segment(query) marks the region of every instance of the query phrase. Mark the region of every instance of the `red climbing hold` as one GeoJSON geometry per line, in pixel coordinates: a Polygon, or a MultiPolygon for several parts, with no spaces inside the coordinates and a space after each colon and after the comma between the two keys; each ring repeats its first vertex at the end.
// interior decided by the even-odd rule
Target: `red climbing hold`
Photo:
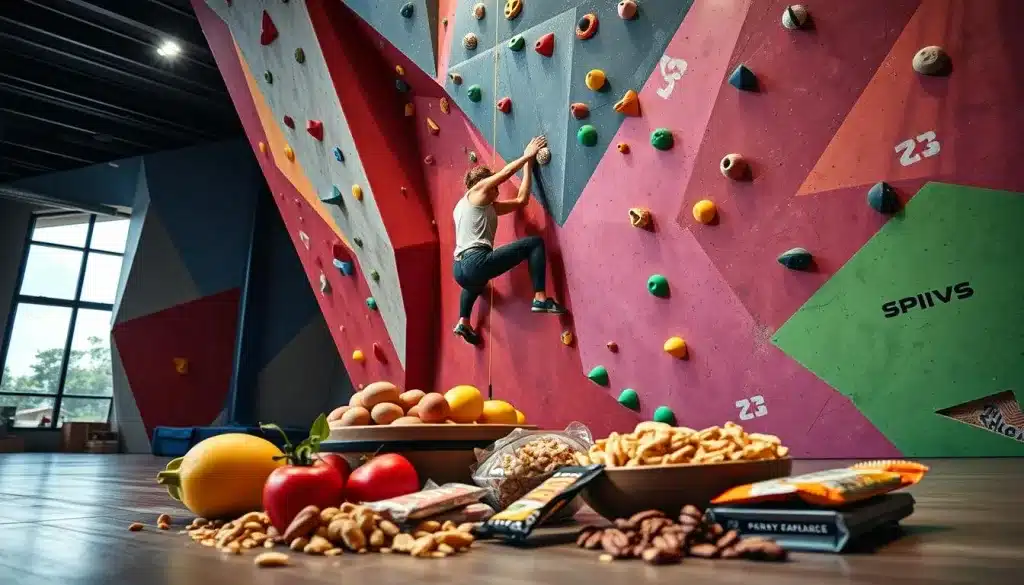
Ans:
{"type": "Polygon", "coordinates": [[[387,355],[378,343],[374,343],[372,347],[373,347],[373,351],[375,358],[382,363],[387,363],[387,355]]]}
{"type": "Polygon", "coordinates": [[[496,103],[496,108],[501,112],[507,114],[511,111],[512,107],[512,103],[510,97],[504,97],[496,103]]]}
{"type": "Polygon", "coordinates": [[[290,116],[286,115],[282,118],[284,123],[288,128],[293,129],[295,128],[295,124],[293,118],[290,116]]]}
{"type": "Polygon", "coordinates": [[[586,119],[589,115],[590,111],[588,106],[583,103],[573,103],[570,107],[571,113],[575,119],[579,120],[586,119]]]}
{"type": "Polygon", "coordinates": [[[536,52],[546,57],[551,57],[554,51],[555,37],[553,33],[547,33],[536,41],[535,48],[536,52]]]}
{"type": "Polygon", "coordinates": [[[262,16],[260,39],[261,44],[265,46],[271,44],[278,36],[278,31],[269,14],[264,9],[262,16]]]}
{"type": "Polygon", "coordinates": [[[319,141],[323,141],[324,134],[323,125],[322,121],[316,120],[308,120],[306,128],[307,132],[315,139],[319,141]]]}

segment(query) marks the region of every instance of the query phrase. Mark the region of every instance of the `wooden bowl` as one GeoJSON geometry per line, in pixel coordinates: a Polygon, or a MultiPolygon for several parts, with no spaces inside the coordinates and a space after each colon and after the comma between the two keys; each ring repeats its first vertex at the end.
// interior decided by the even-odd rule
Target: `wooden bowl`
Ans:
{"type": "Polygon", "coordinates": [[[377,425],[357,426],[331,426],[331,436],[321,444],[321,451],[341,454],[355,468],[365,459],[379,453],[397,453],[407,458],[417,470],[421,482],[431,480],[439,484],[454,482],[473,484],[470,467],[477,463],[474,449],[485,449],[517,428],[533,430],[538,427],[529,425],[459,424],[421,424],[407,426],[377,425]]]}
{"type": "Polygon", "coordinates": [[[628,517],[638,512],[657,508],[674,518],[684,505],[690,504],[705,509],[712,499],[735,486],[792,475],[792,459],[785,458],[775,460],[725,462],[712,464],[646,466],[606,468],[604,473],[590,483],[581,494],[585,502],[599,514],[609,520],[628,517]]]}

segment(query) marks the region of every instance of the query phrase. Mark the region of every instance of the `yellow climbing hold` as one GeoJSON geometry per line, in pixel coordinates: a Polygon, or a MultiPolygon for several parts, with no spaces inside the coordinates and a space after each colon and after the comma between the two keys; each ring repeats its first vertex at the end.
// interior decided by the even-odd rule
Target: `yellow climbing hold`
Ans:
{"type": "Polygon", "coordinates": [[[415,115],[415,107],[413,103],[407,103],[404,107],[404,112],[406,117],[411,117],[415,115]]]}
{"type": "Polygon", "coordinates": [[[396,65],[395,68],[396,73],[400,76],[404,76],[405,72],[405,71],[404,67],[400,65],[396,65]]]}
{"type": "Polygon", "coordinates": [[[363,363],[365,360],[365,356],[362,351],[357,349],[357,350],[353,351],[352,356],[353,361],[359,363],[363,363]]]}
{"type": "Polygon", "coordinates": [[[290,146],[285,146],[284,151],[285,156],[288,161],[293,162],[295,159],[295,154],[293,150],[290,146]]]}
{"type": "Polygon", "coordinates": [[[440,98],[440,107],[441,111],[445,114],[449,114],[450,110],[450,101],[445,97],[440,98]]]}
{"type": "Polygon", "coordinates": [[[685,341],[679,337],[671,337],[665,342],[663,347],[665,352],[678,359],[685,359],[687,356],[687,347],[685,341]]]}
{"type": "Polygon", "coordinates": [[[703,224],[708,224],[715,220],[717,213],[716,205],[711,200],[702,200],[693,205],[692,213],[695,220],[703,224]]]}
{"type": "Polygon", "coordinates": [[[595,69],[588,72],[585,79],[586,86],[590,89],[594,91],[600,90],[604,87],[607,80],[606,75],[601,69],[595,69]]]}
{"type": "Polygon", "coordinates": [[[363,197],[363,191],[359,185],[353,185],[351,191],[353,196],[357,201],[361,201],[363,197]]]}
{"type": "Polygon", "coordinates": [[[267,152],[267,145],[265,142],[261,141],[258,144],[259,151],[264,154],[267,152]]]}
{"type": "Polygon", "coordinates": [[[433,135],[438,135],[439,133],[440,129],[436,122],[432,120],[429,116],[426,121],[429,132],[433,135]]]}
{"type": "Polygon", "coordinates": [[[563,344],[567,346],[571,346],[574,340],[573,332],[566,330],[561,333],[561,340],[563,344]]]}

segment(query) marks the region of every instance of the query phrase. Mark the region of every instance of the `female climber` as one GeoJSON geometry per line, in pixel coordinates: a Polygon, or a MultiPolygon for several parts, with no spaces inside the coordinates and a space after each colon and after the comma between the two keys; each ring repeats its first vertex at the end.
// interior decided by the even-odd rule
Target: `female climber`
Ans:
{"type": "Polygon", "coordinates": [[[544,240],[538,236],[529,236],[494,249],[494,242],[498,216],[511,213],[527,205],[531,188],[533,159],[547,143],[545,137],[535,137],[527,145],[522,156],[508,164],[496,174],[483,165],[469,169],[465,177],[466,192],[456,205],[453,212],[456,240],[454,255],[454,278],[461,288],[459,321],[453,332],[474,346],[480,342],[480,337],[470,324],[470,318],[475,302],[490,281],[526,260],[534,292],[531,310],[536,313],[564,314],[566,309],[545,294],[546,262],[544,240]],[[517,197],[513,200],[498,200],[498,187],[509,179],[521,168],[525,169],[517,197]]]}

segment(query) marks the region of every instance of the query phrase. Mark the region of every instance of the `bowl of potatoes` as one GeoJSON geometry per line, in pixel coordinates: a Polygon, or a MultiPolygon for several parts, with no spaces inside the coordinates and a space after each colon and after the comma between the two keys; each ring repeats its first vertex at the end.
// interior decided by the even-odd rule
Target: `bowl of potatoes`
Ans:
{"type": "Polygon", "coordinates": [[[588,453],[591,462],[605,464],[605,472],[589,484],[581,494],[585,502],[599,514],[607,519],[624,518],[644,510],[659,509],[673,518],[687,503],[705,509],[713,498],[736,486],[791,475],[792,461],[779,438],[772,435],[745,432],[741,426],[730,422],[723,426],[697,430],[655,422],[642,422],[630,433],[612,433],[609,437],[597,440],[588,453]]]}

